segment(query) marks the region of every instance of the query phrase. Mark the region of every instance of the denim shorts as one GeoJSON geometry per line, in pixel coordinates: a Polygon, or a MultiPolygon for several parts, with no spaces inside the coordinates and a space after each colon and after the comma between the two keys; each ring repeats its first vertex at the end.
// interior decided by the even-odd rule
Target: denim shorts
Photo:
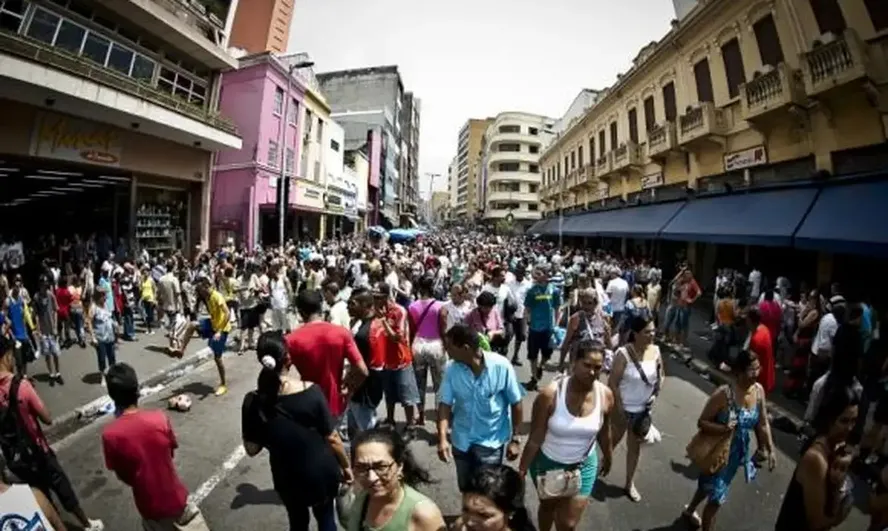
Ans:
{"type": "Polygon", "coordinates": [[[690,309],[686,307],[671,305],[667,310],[665,318],[664,328],[666,332],[682,333],[687,330],[689,321],[690,309]]]}
{"type": "Polygon", "coordinates": [[[399,369],[383,369],[382,374],[383,387],[386,403],[390,405],[399,403],[405,406],[416,406],[419,402],[419,395],[414,370],[412,365],[407,366],[399,369]]]}
{"type": "Polygon", "coordinates": [[[464,452],[453,447],[452,451],[457,473],[458,486],[461,492],[463,492],[468,489],[472,478],[483,465],[497,465],[502,464],[504,456],[505,445],[498,448],[490,448],[478,445],[470,445],[467,451],[464,452]]]}
{"type": "Polygon", "coordinates": [[[215,335],[210,319],[205,318],[199,321],[198,332],[201,338],[206,339],[209,347],[216,358],[220,357],[224,354],[228,336],[227,332],[220,333],[220,337],[217,341],[214,337],[215,335]]]}

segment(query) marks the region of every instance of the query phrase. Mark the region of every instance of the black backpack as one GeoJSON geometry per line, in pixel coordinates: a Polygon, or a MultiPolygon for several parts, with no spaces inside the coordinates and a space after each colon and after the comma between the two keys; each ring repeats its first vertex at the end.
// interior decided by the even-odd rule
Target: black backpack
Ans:
{"type": "Polygon", "coordinates": [[[18,407],[18,391],[23,378],[21,375],[15,375],[12,380],[6,406],[0,406],[0,449],[7,466],[19,479],[24,481],[40,470],[46,454],[37,444],[28,433],[18,407]]]}

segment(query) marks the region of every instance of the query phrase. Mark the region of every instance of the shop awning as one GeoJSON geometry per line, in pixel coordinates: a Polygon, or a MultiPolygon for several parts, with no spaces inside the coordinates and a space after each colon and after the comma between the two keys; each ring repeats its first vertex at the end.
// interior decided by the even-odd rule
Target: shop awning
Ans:
{"type": "Polygon", "coordinates": [[[527,233],[532,234],[539,234],[541,229],[548,221],[548,219],[540,219],[528,228],[527,233]]]}
{"type": "Polygon", "coordinates": [[[888,256],[888,198],[888,181],[852,183],[826,187],[821,192],[807,216],[796,233],[794,242],[796,247],[842,253],[888,256]]]}
{"type": "Polygon", "coordinates": [[[543,219],[538,222],[532,227],[531,232],[537,234],[545,236],[551,235],[551,230],[553,223],[557,223],[557,218],[546,218],[548,219],[543,219]]]}
{"type": "Polygon", "coordinates": [[[656,238],[659,232],[676,214],[686,204],[683,202],[670,202],[665,203],[628,207],[612,210],[588,213],[578,216],[572,220],[566,232],[573,236],[589,236],[622,237],[645,239],[656,238]]]}
{"type": "Polygon", "coordinates": [[[669,240],[707,242],[705,243],[785,247],[792,246],[792,238],[818,193],[816,188],[796,188],[794,189],[772,190],[700,198],[688,201],[686,205],[661,231],[660,237],[669,240]]]}
{"type": "Polygon", "coordinates": [[[584,213],[582,214],[574,215],[564,218],[562,229],[562,233],[565,235],[574,236],[584,236],[585,230],[589,228],[590,221],[595,214],[596,213],[584,213]]]}

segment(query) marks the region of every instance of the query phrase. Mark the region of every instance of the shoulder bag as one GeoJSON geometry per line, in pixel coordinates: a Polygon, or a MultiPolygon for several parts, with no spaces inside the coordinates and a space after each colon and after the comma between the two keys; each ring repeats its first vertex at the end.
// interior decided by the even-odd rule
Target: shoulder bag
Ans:
{"type": "MultiPolygon", "coordinates": [[[[637,416],[631,426],[632,432],[639,438],[644,439],[647,435],[651,428],[651,404],[649,403],[643,412],[637,416]]],[[[626,356],[634,365],[644,383],[653,388],[652,397],[656,397],[659,391],[660,368],[661,360],[658,353],[657,366],[657,381],[654,385],[649,381],[640,362],[628,351],[631,347],[634,353],[634,347],[627,344],[625,348],[626,356]]]]}
{"type": "MultiPolygon", "coordinates": [[[[711,434],[698,429],[697,433],[693,436],[686,448],[686,454],[694,465],[704,474],[713,475],[723,468],[728,463],[731,443],[734,431],[733,429],[723,434],[711,434]]],[[[734,400],[733,389],[728,385],[728,410],[734,410],[734,400]]]]}
{"type": "MultiPolygon", "coordinates": [[[[574,497],[579,494],[581,486],[581,468],[596,442],[597,437],[593,437],[583,455],[586,456],[579,462],[569,465],[564,468],[549,470],[537,477],[536,485],[539,499],[543,500],[574,497]]],[[[564,378],[559,386],[556,396],[556,410],[560,393],[566,392],[568,378],[564,378]]]]}

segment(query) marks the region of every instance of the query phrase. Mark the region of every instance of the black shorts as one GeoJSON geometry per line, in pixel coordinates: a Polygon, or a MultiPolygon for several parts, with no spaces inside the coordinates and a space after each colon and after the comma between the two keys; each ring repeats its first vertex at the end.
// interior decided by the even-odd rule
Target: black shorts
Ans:
{"type": "Polygon", "coordinates": [[[517,318],[513,320],[512,326],[513,330],[514,338],[516,342],[525,342],[527,339],[525,324],[525,320],[522,318],[517,318]]]}
{"type": "Polygon", "coordinates": [[[259,327],[260,325],[261,318],[264,312],[260,312],[259,306],[240,310],[239,320],[241,329],[254,329],[259,327]]]}
{"type": "Polygon", "coordinates": [[[527,343],[527,359],[533,361],[537,359],[541,355],[544,362],[548,361],[551,357],[553,353],[551,342],[553,331],[534,331],[532,330],[528,332],[527,343]]]}
{"type": "Polygon", "coordinates": [[[65,511],[72,513],[79,508],[79,500],[68,477],[54,454],[50,453],[44,456],[41,464],[34,469],[24,470],[9,469],[20,481],[41,491],[50,501],[54,492],[65,511]]]}

